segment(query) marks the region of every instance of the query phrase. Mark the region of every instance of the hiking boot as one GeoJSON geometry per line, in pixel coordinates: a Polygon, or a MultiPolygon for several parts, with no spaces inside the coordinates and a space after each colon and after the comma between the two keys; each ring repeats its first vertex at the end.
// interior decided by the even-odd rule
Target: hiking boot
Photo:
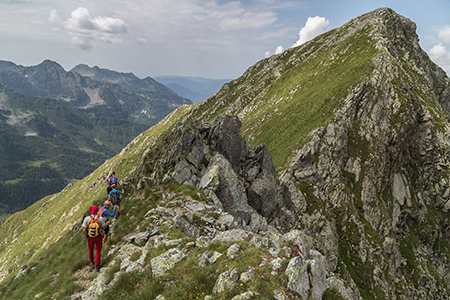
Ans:
{"type": "Polygon", "coordinates": [[[100,266],[95,266],[95,270],[97,271],[101,271],[100,270],[102,266],[102,264],[98,265],[100,266]]]}
{"type": "Polygon", "coordinates": [[[94,264],[93,262],[89,262],[89,266],[91,267],[95,265],[94,264]]]}

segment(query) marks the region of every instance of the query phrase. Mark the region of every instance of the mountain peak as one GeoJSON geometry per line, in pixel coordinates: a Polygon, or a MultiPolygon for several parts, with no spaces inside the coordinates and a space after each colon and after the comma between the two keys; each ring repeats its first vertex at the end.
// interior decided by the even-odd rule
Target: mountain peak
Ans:
{"type": "Polygon", "coordinates": [[[66,72],[64,68],[58,63],[54,61],[47,59],[41,63],[36,66],[37,67],[48,67],[57,69],[63,72],[66,72]]]}

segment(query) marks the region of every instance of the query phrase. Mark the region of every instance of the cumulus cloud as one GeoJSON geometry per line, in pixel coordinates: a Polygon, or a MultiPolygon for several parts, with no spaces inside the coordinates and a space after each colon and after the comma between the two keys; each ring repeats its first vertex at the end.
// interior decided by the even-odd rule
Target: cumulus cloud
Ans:
{"type": "Polygon", "coordinates": [[[449,51],[450,43],[450,26],[446,26],[439,31],[438,35],[439,43],[433,46],[429,51],[430,56],[433,60],[436,63],[440,66],[450,75],[450,49],[449,51]]]}
{"type": "Polygon", "coordinates": [[[309,17],[305,25],[299,32],[299,38],[296,43],[293,44],[292,47],[295,47],[300,45],[304,43],[325,32],[326,31],[330,21],[323,17],[315,16],[317,17],[309,17]]]}
{"type": "Polygon", "coordinates": [[[271,53],[270,51],[266,51],[265,54],[265,58],[269,57],[271,53]]]}
{"type": "Polygon", "coordinates": [[[438,36],[441,41],[447,44],[450,44],[450,26],[445,26],[447,27],[442,28],[439,32],[438,36]]]}
{"type": "Polygon", "coordinates": [[[277,47],[275,51],[275,54],[279,54],[283,52],[284,50],[284,49],[281,45],[277,47]]]}
{"type": "Polygon", "coordinates": [[[120,19],[100,16],[92,18],[89,13],[88,9],[80,7],[71,12],[71,17],[64,22],[64,28],[73,36],[72,41],[73,45],[83,50],[89,50],[92,48],[91,41],[101,41],[107,43],[120,43],[128,32],[127,26],[124,21],[120,19]]]}

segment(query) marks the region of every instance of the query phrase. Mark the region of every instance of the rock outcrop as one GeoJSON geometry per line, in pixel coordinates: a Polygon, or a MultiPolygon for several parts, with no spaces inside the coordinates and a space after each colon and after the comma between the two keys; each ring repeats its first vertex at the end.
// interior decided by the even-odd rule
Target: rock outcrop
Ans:
{"type": "Polygon", "coordinates": [[[178,183],[191,185],[203,191],[214,200],[216,206],[232,214],[237,224],[247,226],[256,233],[267,228],[267,222],[264,217],[274,217],[283,213],[282,208],[290,208],[290,197],[288,189],[284,185],[279,185],[271,156],[264,144],[248,150],[245,141],[240,135],[241,121],[235,116],[228,115],[218,118],[217,122],[190,122],[166,136],[158,154],[149,156],[144,165],[152,172],[146,184],[155,184],[172,180],[178,183]]]}

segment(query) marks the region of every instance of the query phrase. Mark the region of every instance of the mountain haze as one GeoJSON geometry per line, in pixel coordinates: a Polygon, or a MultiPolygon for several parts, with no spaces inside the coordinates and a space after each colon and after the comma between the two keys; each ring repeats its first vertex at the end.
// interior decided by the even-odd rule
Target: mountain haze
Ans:
{"type": "Polygon", "coordinates": [[[230,81],[230,79],[213,79],[198,77],[174,76],[156,76],[155,79],[177,93],[179,96],[190,99],[193,103],[197,103],[206,100],[210,96],[215,93],[221,88],[223,84],[230,81]]]}
{"type": "Polygon", "coordinates": [[[2,297],[30,299],[38,298],[135,299],[341,299],[450,299],[450,217],[450,78],[421,50],[414,22],[387,8],[381,8],[356,18],[304,44],[258,62],[237,79],[228,83],[204,102],[178,108],[163,120],[137,137],[124,149],[84,179],[8,218],[0,227],[0,259],[5,262],[0,268],[2,297]],[[81,216],[93,203],[99,204],[105,199],[101,180],[112,170],[116,171],[126,190],[120,221],[113,225],[113,238],[108,243],[102,259],[108,266],[99,274],[79,275],[90,270],[86,265],[87,251],[78,227],[81,216]],[[54,268],[53,261],[65,262],[64,267],[54,268]]]}

